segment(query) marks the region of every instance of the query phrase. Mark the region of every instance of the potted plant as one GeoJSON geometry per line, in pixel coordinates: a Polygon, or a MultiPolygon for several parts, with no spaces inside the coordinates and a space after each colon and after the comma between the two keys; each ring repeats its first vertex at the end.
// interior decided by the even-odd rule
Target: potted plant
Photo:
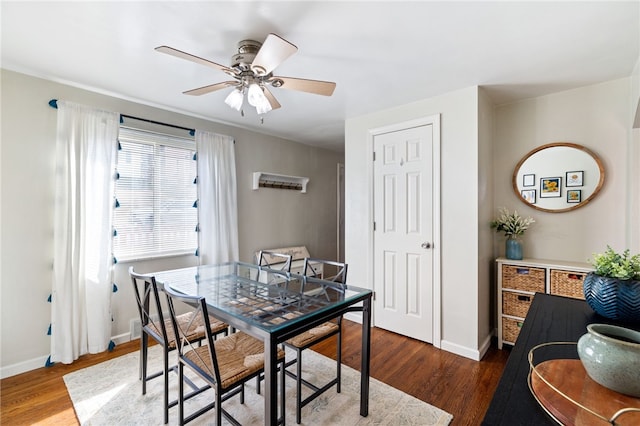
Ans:
{"type": "Polygon", "coordinates": [[[490,226],[496,229],[497,232],[504,232],[504,234],[507,238],[506,243],[506,258],[514,260],[520,260],[523,258],[522,247],[519,237],[524,234],[524,233],[535,220],[532,217],[524,218],[517,213],[517,211],[510,213],[508,209],[503,207],[499,209],[499,214],[498,218],[491,222],[490,226]]]}
{"type": "Polygon", "coordinates": [[[610,319],[631,322],[640,322],[640,254],[632,255],[628,249],[619,254],[608,245],[606,251],[602,253],[594,254],[591,262],[595,270],[585,277],[583,288],[586,301],[594,311],[603,316],[610,319]]]}

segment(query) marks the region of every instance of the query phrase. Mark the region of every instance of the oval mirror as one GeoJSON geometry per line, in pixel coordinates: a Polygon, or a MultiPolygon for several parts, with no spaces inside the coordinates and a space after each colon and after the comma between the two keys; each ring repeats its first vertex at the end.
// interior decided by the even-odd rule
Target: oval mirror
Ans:
{"type": "Polygon", "coordinates": [[[558,142],[541,146],[526,154],[514,169],[512,185],[515,192],[521,201],[538,210],[549,212],[564,212],[576,209],[585,205],[593,199],[600,190],[604,182],[604,169],[600,158],[590,150],[580,145],[571,143],[558,142]]]}

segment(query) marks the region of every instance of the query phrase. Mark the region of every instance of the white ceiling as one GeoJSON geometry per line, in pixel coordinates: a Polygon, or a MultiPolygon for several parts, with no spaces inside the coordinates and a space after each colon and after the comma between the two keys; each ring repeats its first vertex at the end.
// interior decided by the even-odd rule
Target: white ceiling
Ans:
{"type": "Polygon", "coordinates": [[[154,106],[238,126],[300,142],[342,151],[345,119],[476,85],[484,86],[496,104],[505,103],[631,75],[640,54],[640,2],[480,2],[401,2],[283,1],[135,2],[1,2],[1,67],[154,106]],[[338,84],[332,98],[281,89],[271,89],[283,108],[267,113],[261,125],[254,111],[246,111],[245,118],[223,103],[230,88],[198,97],[183,95],[183,91],[229,79],[223,72],[153,51],[158,45],[167,45],[227,66],[241,39],[263,40],[272,31],[296,45],[300,50],[274,70],[276,75],[333,81],[338,84]]]}

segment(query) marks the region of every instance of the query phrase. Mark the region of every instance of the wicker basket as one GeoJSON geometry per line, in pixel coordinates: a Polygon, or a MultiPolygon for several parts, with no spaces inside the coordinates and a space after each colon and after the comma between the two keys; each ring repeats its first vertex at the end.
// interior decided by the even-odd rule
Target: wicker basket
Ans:
{"type": "Polygon", "coordinates": [[[575,272],[559,270],[552,270],[550,272],[550,293],[556,295],[564,296],[579,299],[584,299],[583,283],[587,273],[585,272],[575,272]]]}
{"type": "Polygon", "coordinates": [[[531,302],[533,298],[533,295],[527,295],[504,291],[502,294],[502,313],[506,315],[520,317],[524,318],[528,312],[531,302]]]}
{"type": "Polygon", "coordinates": [[[545,292],[545,269],[539,268],[510,265],[502,265],[502,288],[509,289],[520,290],[534,292],[545,292]]]}
{"type": "Polygon", "coordinates": [[[516,341],[524,321],[525,320],[517,320],[509,318],[503,317],[502,320],[502,337],[503,341],[511,343],[515,343],[516,341]]]}

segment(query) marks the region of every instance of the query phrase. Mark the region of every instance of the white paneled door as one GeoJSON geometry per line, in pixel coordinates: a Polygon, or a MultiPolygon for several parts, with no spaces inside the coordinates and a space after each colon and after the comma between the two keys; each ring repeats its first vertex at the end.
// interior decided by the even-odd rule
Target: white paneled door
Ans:
{"type": "Polygon", "coordinates": [[[374,135],[374,256],[375,326],[430,343],[433,338],[433,224],[433,125],[429,124],[374,135]]]}

